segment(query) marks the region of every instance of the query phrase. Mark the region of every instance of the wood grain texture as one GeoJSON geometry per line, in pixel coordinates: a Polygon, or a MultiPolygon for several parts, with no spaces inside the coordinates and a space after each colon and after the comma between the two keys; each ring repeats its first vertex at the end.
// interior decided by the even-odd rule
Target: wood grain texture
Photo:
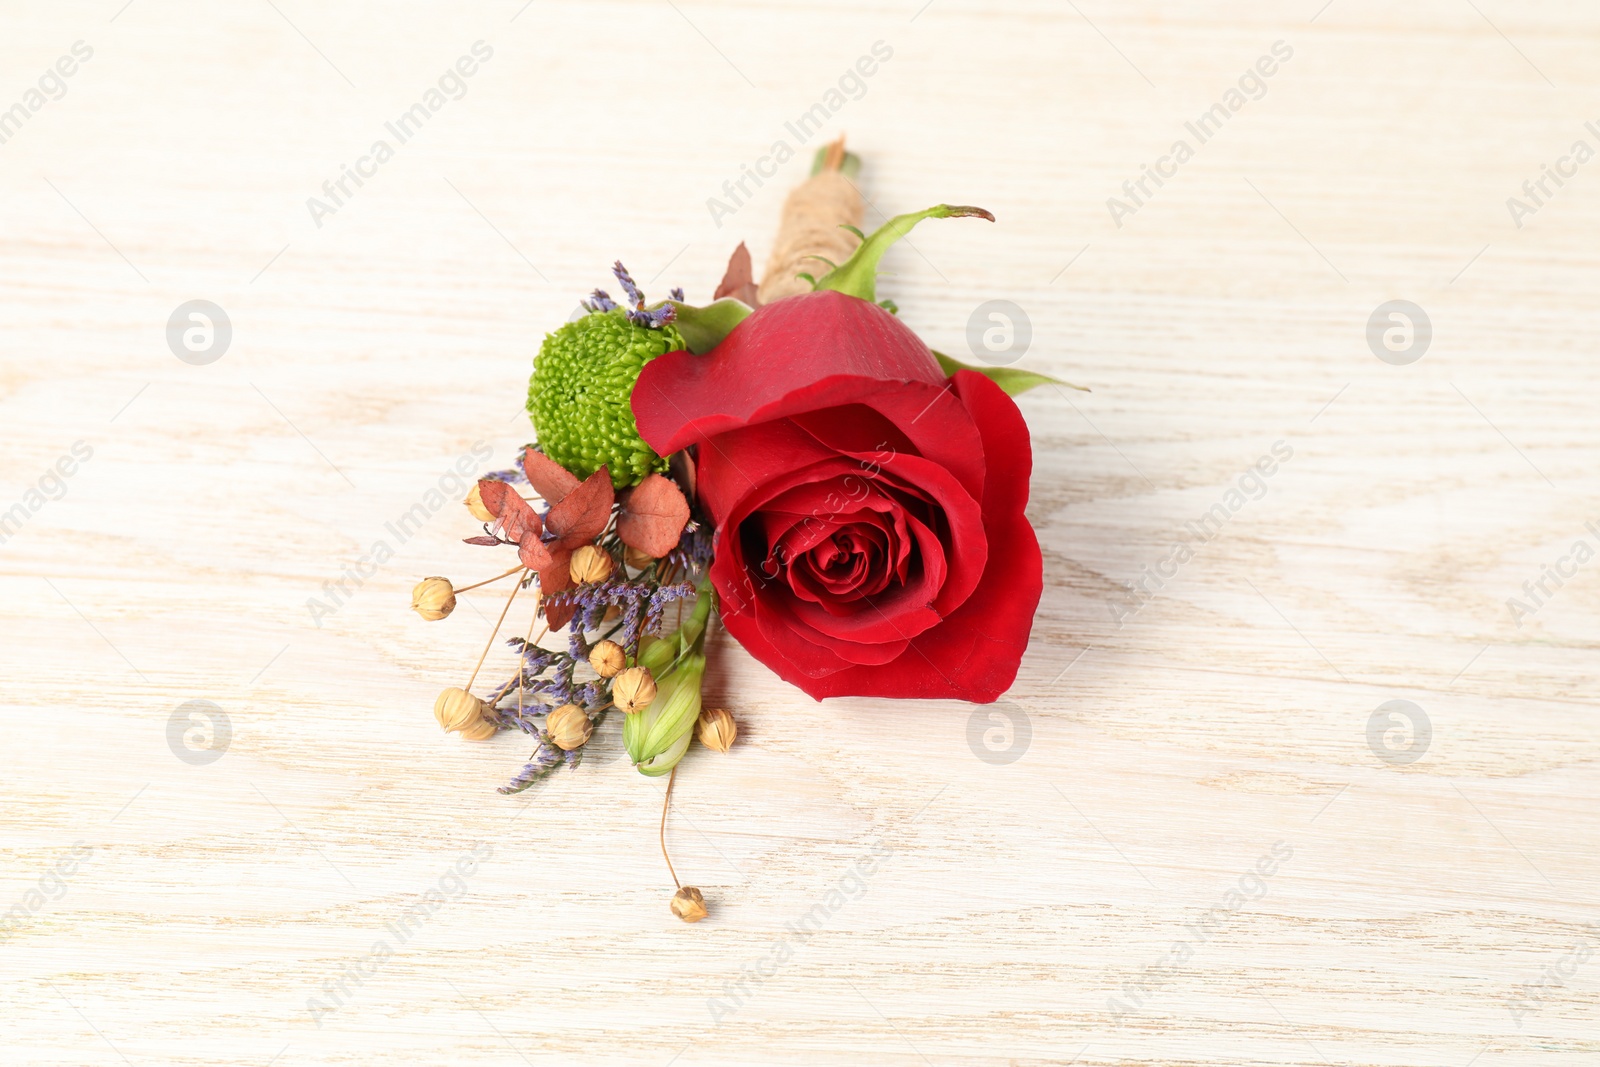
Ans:
{"type": "Polygon", "coordinates": [[[26,0],[5,13],[0,108],[11,106],[81,39],[94,53],[0,148],[0,513],[21,502],[27,520],[0,545],[0,913],[18,917],[0,946],[0,1059],[9,1064],[353,1064],[1288,1065],[1563,1067],[1600,1060],[1598,681],[1600,559],[1578,568],[1521,626],[1506,605],[1597,524],[1600,162],[1577,167],[1518,228],[1505,202],[1593,133],[1600,13],[1576,2],[1007,2],[364,3],[26,0]],[[388,530],[457,462],[504,467],[529,433],[519,405],[535,345],[621,257],[654,295],[677,283],[705,297],[741,238],[764,260],[781,203],[816,143],[842,129],[865,159],[869,222],[941,201],[985,205],[1000,223],[930,222],[889,256],[883,291],[933,346],[962,356],[968,317],[986,299],[1013,299],[1033,324],[1023,365],[1093,387],[1021,400],[1036,441],[1031,515],[1045,550],[1047,587],[1018,683],[999,708],[1031,732],[1020,759],[988,763],[968,741],[1003,724],[961,703],[810,702],[723,639],[707,685],[742,723],[732,754],[691,753],[674,794],[673,859],[714,910],[698,927],[673,920],[655,834],[662,786],[628,771],[609,723],[600,760],[510,800],[494,793],[527,753],[513,736],[473,746],[439,733],[428,710],[439,687],[463,681],[499,603],[487,590],[434,626],[408,610],[416,578],[492,574],[453,502],[402,542],[388,530]],[[494,55],[319,227],[306,207],[481,39],[494,55]],[[1281,41],[1293,56],[1118,227],[1106,205],[1281,41]],[[176,360],[163,334],[174,307],[198,298],[227,309],[232,347],[208,367],[176,360]],[[1421,361],[1394,367],[1368,350],[1367,318],[1393,298],[1422,305],[1434,332],[1421,361]],[[1368,743],[1368,720],[1388,700],[1412,700],[1431,721],[1431,742],[1414,763],[1387,763],[1368,743]],[[169,718],[192,699],[226,712],[232,739],[214,763],[185,763],[168,744],[169,718]],[[881,41],[893,52],[805,145],[787,129],[881,41]],[[1229,517],[1135,613],[1126,592],[1220,502],[1229,517]],[[332,616],[313,621],[307,602],[381,541],[395,552],[332,616]],[[797,155],[720,220],[705,204],[783,138],[797,155]],[[392,923],[441,885],[451,895],[392,956],[370,956],[392,923]],[[1226,494],[1278,441],[1291,455],[1240,507],[1226,494]],[[45,474],[80,441],[94,453],[59,485],[45,474]],[[342,981],[345,1006],[320,1016],[307,1003],[342,981]]]}

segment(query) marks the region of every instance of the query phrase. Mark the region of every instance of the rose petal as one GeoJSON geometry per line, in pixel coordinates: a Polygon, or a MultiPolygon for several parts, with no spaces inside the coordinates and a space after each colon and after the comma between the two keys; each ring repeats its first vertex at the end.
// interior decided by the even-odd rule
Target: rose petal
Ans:
{"type": "Polygon", "coordinates": [[[994,594],[973,597],[939,626],[911,641],[907,653],[893,665],[868,670],[852,667],[819,678],[787,667],[784,653],[745,618],[731,622],[727,628],[754,656],[817,699],[846,695],[954,698],[988,704],[1012,686],[1027,642],[1042,588],[1042,560],[1036,537],[1025,516],[1031,449],[1026,425],[1014,402],[995,384],[977,372],[960,371],[952,380],[952,386],[983,435],[985,452],[990,459],[984,505],[991,554],[982,585],[994,594]]]}
{"type": "Polygon", "coordinates": [[[640,373],[631,398],[640,436],[663,456],[694,441],[760,421],[850,401],[863,392],[859,384],[844,386],[827,405],[790,402],[796,392],[836,378],[863,379],[868,382],[917,381],[940,387],[946,378],[926,345],[897,318],[873,303],[832,291],[821,291],[785,299],[758,309],[738,325],[716,348],[702,357],[686,351],[668,353],[649,362],[640,373]]]}

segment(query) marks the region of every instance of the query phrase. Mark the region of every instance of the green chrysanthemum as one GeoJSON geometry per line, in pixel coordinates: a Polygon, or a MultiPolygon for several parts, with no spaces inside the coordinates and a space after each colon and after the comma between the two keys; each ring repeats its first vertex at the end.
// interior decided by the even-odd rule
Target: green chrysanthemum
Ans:
{"type": "Polygon", "coordinates": [[[650,327],[630,321],[624,308],[594,311],[547,335],[535,360],[526,404],[541,448],[552,459],[583,479],[605,464],[617,489],[638,483],[651,471],[665,471],[668,464],[639,437],[630,403],[632,389],[644,364],[662,354],[688,347],[683,337],[670,322],[650,327]]]}

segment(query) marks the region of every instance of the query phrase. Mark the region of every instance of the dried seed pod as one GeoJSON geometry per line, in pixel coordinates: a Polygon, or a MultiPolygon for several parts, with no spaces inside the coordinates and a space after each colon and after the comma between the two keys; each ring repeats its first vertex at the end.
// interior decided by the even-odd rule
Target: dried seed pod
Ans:
{"type": "Polygon", "coordinates": [[[441,727],[448,732],[463,732],[483,720],[484,703],[478,698],[461,688],[451,687],[442,691],[434,706],[434,714],[441,727]]]}
{"type": "Polygon", "coordinates": [[[702,892],[694,887],[685,886],[678,889],[671,900],[670,907],[673,914],[686,923],[695,923],[706,917],[708,913],[702,892]]]}
{"type": "Polygon", "coordinates": [[[482,499],[479,487],[475,482],[463,503],[474,517],[483,522],[493,522],[496,516],[488,510],[482,499]]]}
{"type": "Polygon", "coordinates": [[[602,582],[611,576],[614,568],[613,557],[593,545],[584,545],[574,551],[570,561],[570,577],[575,584],[602,582]]]}
{"type": "Polygon", "coordinates": [[[460,735],[464,740],[475,741],[486,740],[498,733],[498,728],[495,724],[483,719],[479,720],[460,730],[460,735]]]}
{"type": "Polygon", "coordinates": [[[655,681],[649,669],[645,667],[632,667],[618,673],[613,680],[611,692],[614,704],[626,713],[632,713],[644,710],[655,699],[657,688],[655,681]]]}
{"type": "Polygon", "coordinates": [[[593,731],[593,724],[586,712],[576,704],[565,704],[551,711],[547,716],[546,725],[551,741],[562,749],[569,751],[580,747],[588,741],[593,731]]]}
{"type": "Polygon", "coordinates": [[[427,577],[414,586],[413,593],[412,607],[420,616],[429,621],[438,621],[448,616],[454,609],[456,600],[452,584],[446,577],[427,577]]]}
{"type": "Polygon", "coordinates": [[[702,711],[697,724],[697,735],[702,744],[719,752],[727,752],[735,741],[737,734],[737,726],[731,714],[726,709],[714,708],[702,711]]]}
{"type": "Polygon", "coordinates": [[[626,662],[625,652],[621,645],[607,638],[595,644],[589,653],[588,662],[594,671],[603,678],[612,678],[624,669],[626,662]]]}
{"type": "Polygon", "coordinates": [[[638,549],[629,546],[624,549],[624,562],[630,567],[641,570],[656,562],[656,558],[638,549]]]}

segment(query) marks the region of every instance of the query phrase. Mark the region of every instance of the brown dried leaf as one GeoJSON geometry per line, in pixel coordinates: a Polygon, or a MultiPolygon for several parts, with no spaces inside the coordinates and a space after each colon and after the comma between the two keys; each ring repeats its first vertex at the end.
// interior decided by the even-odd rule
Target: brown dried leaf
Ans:
{"type": "Polygon", "coordinates": [[[593,541],[605,529],[616,497],[607,467],[602,467],[550,508],[546,520],[549,530],[556,534],[561,547],[571,549],[593,541]]]}
{"type": "Polygon", "coordinates": [[[543,526],[538,515],[510,484],[492,479],[481,479],[478,483],[479,494],[486,509],[497,518],[492,529],[502,532],[510,540],[522,542],[530,533],[536,540],[543,531],[543,526]]]}
{"type": "Polygon", "coordinates": [[[745,244],[741,242],[731,256],[724,276],[714,294],[713,300],[731,296],[753,308],[761,306],[754,280],[751,256],[745,244]]]}
{"type": "Polygon", "coordinates": [[[530,537],[524,539],[519,545],[519,558],[523,565],[530,569],[541,572],[552,565],[552,554],[548,546],[542,543],[538,537],[530,537]]]}
{"type": "Polygon", "coordinates": [[[654,557],[663,557],[676,546],[690,516],[689,505],[682,491],[673,480],[653,472],[631,491],[618,515],[616,532],[624,544],[654,557]]]}
{"type": "MultiPolygon", "coordinates": [[[[542,597],[547,598],[552,594],[571,587],[570,571],[572,550],[558,545],[549,546],[548,558],[549,562],[539,568],[539,584],[542,597]]],[[[550,631],[558,631],[568,623],[576,611],[576,604],[551,604],[545,598],[544,609],[550,631]]]]}
{"type": "Polygon", "coordinates": [[[534,491],[549,504],[555,505],[580,484],[576,476],[541,452],[528,447],[523,454],[523,469],[534,491]]]}

